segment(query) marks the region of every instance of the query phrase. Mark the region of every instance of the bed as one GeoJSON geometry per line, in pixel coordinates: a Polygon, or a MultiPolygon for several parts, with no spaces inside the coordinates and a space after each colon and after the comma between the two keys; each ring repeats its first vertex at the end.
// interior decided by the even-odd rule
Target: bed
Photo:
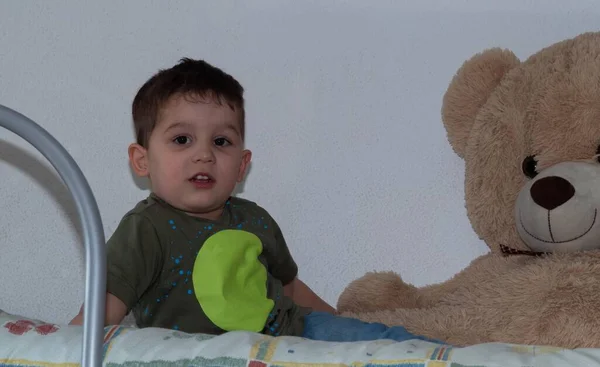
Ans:
{"type": "Polygon", "coordinates": [[[279,367],[384,367],[426,367],[484,367],[501,366],[505,367],[560,366],[600,366],[600,349],[580,349],[572,350],[553,347],[491,343],[460,348],[417,340],[398,342],[387,340],[364,342],[340,343],[313,341],[297,337],[272,337],[250,332],[231,332],[217,336],[184,333],[173,330],[154,328],[139,329],[120,325],[103,327],[106,264],[102,223],[96,201],[83,174],[74,160],[56,139],[32,120],[14,110],[0,105],[0,125],[18,135],[31,144],[53,165],[68,188],[75,203],[83,230],[86,256],[85,291],[85,317],[83,327],[53,324],[0,311],[0,366],[83,366],[87,367],[122,366],[279,367]]]}

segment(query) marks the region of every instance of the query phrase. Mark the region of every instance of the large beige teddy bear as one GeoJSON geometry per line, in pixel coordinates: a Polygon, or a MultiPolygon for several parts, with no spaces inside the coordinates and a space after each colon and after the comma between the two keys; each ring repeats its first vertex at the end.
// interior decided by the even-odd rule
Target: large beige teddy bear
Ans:
{"type": "MultiPolygon", "coordinates": [[[[459,346],[488,342],[498,342],[566,347],[600,347],[600,218],[598,214],[600,201],[600,33],[586,33],[545,48],[522,62],[510,50],[490,49],[474,56],[463,64],[452,80],[443,100],[442,117],[452,149],[465,161],[465,194],[467,214],[475,231],[492,251],[476,259],[462,271],[445,282],[418,288],[404,282],[393,272],[370,273],[350,284],[339,297],[338,308],[341,314],[390,325],[402,325],[412,332],[459,346]]],[[[398,257],[403,245],[399,244],[398,257]]]]}

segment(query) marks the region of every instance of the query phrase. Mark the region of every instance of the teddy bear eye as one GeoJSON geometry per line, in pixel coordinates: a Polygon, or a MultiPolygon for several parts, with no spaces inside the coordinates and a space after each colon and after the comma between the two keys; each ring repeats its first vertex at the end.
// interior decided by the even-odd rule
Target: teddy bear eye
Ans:
{"type": "Polygon", "coordinates": [[[600,164],[600,144],[597,148],[596,153],[596,159],[600,164]]]}
{"type": "Polygon", "coordinates": [[[535,158],[535,156],[531,155],[525,158],[522,163],[522,170],[525,175],[530,178],[533,178],[538,174],[537,169],[537,162],[535,158]]]}

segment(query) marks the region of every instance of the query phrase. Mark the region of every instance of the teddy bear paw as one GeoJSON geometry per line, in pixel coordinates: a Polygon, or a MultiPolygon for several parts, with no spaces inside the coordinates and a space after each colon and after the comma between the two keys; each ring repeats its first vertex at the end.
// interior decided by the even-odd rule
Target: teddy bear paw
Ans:
{"type": "Polygon", "coordinates": [[[351,282],[342,293],[339,298],[337,304],[337,308],[338,312],[368,312],[382,310],[390,310],[400,308],[414,308],[419,307],[417,300],[418,291],[416,287],[406,284],[399,275],[393,272],[370,272],[362,277],[351,282]]]}

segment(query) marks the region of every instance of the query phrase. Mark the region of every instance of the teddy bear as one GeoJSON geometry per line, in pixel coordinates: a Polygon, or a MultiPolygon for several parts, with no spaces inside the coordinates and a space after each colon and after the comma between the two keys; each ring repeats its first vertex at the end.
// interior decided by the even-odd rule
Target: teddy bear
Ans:
{"type": "Polygon", "coordinates": [[[404,282],[395,271],[370,272],[350,283],[339,296],[337,307],[339,314],[365,321],[404,326],[408,331],[457,346],[465,346],[489,342],[549,346],[564,348],[600,348],[600,154],[600,32],[587,32],[559,41],[540,50],[523,61],[508,49],[491,48],[474,55],[459,67],[443,96],[441,115],[449,143],[454,151],[465,163],[464,192],[466,212],[473,229],[490,250],[446,281],[419,287],[404,282]]]}

